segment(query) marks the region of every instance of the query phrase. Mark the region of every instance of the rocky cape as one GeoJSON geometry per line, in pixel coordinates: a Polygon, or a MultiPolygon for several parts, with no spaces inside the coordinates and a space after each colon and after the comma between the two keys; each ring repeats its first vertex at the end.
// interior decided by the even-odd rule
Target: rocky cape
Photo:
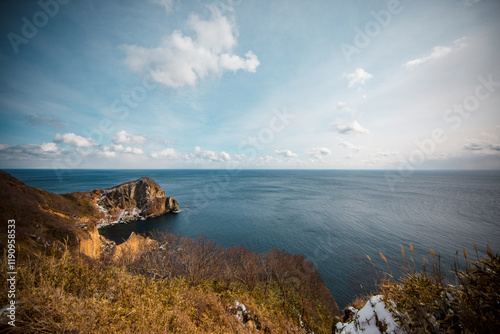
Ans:
{"type": "Polygon", "coordinates": [[[98,189],[86,192],[77,192],[72,194],[92,203],[105,217],[99,219],[97,227],[120,223],[124,223],[135,220],[144,220],[151,217],[156,217],[173,212],[178,212],[179,208],[178,202],[171,197],[167,197],[165,193],[157,183],[152,179],[148,177],[143,177],[135,181],[130,181],[114,187],[105,189],[98,189]]]}
{"type": "MultiPolygon", "coordinates": [[[[98,231],[98,227],[118,223],[123,223],[155,217],[179,211],[179,203],[174,199],[166,195],[159,185],[151,178],[145,177],[110,188],[63,194],[57,194],[29,186],[4,171],[0,171],[0,220],[6,224],[8,220],[16,220],[16,242],[24,245],[25,248],[34,250],[38,247],[60,247],[64,244],[71,248],[77,248],[83,253],[94,258],[99,257],[110,248],[115,248],[114,243],[102,237],[98,231]]],[[[0,239],[1,246],[7,245],[7,239],[4,233],[0,239]]],[[[129,239],[137,243],[138,236],[129,239]]],[[[125,243],[117,247],[128,247],[125,243]]]]}

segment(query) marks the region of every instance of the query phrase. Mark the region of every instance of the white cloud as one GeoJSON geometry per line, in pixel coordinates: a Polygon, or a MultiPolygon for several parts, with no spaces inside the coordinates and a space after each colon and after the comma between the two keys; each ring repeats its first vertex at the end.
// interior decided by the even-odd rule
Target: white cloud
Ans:
{"type": "Polygon", "coordinates": [[[220,155],[220,159],[223,161],[230,161],[231,159],[230,155],[226,152],[221,152],[220,155]]]}
{"type": "Polygon", "coordinates": [[[102,147],[102,151],[100,153],[107,157],[115,156],[117,152],[118,153],[126,153],[138,155],[141,155],[145,153],[143,149],[141,148],[129,146],[124,146],[121,144],[109,144],[111,145],[102,147]]]}
{"type": "Polygon", "coordinates": [[[466,37],[461,37],[463,38],[458,39],[453,42],[452,46],[438,46],[434,47],[432,52],[428,55],[408,61],[404,66],[407,68],[410,68],[414,66],[419,65],[428,61],[437,59],[442,58],[450,54],[458,51],[466,47],[467,45],[466,41],[466,37]]]}
{"type": "Polygon", "coordinates": [[[122,131],[117,132],[113,138],[113,143],[118,144],[141,145],[145,143],[147,139],[147,137],[142,135],[132,135],[128,134],[125,130],[120,130],[122,131]]]}
{"type": "Polygon", "coordinates": [[[348,79],[348,87],[352,87],[357,84],[359,84],[364,85],[366,80],[373,78],[373,75],[367,72],[363,69],[359,68],[355,70],[355,72],[348,74],[344,74],[343,76],[348,79]]]}
{"type": "Polygon", "coordinates": [[[43,143],[40,147],[43,152],[57,152],[58,150],[57,144],[55,143],[43,143]]]}
{"type": "Polygon", "coordinates": [[[68,133],[62,134],[56,133],[54,140],[55,143],[61,143],[66,144],[77,147],[90,147],[98,145],[94,142],[94,140],[93,139],[80,136],[77,135],[73,133],[68,133]]]}
{"type": "Polygon", "coordinates": [[[370,132],[366,129],[361,126],[357,121],[353,121],[352,123],[346,124],[342,124],[336,123],[332,124],[333,130],[335,132],[342,134],[350,135],[367,134],[370,132]]]}
{"type": "Polygon", "coordinates": [[[112,151],[101,151],[97,153],[99,157],[100,156],[108,158],[114,157],[116,156],[116,152],[112,151]]]}
{"type": "Polygon", "coordinates": [[[167,158],[169,159],[178,157],[176,152],[175,149],[171,148],[167,148],[163,150],[158,152],[152,152],[151,155],[154,158],[167,158]]]}
{"type": "Polygon", "coordinates": [[[192,153],[192,156],[196,158],[199,158],[204,160],[215,161],[219,160],[218,155],[213,151],[206,150],[202,150],[198,145],[194,150],[194,153],[192,153]]]}
{"type": "Polygon", "coordinates": [[[281,156],[288,158],[293,158],[298,157],[298,155],[294,153],[290,150],[286,149],[287,150],[276,149],[275,152],[276,153],[279,155],[283,155],[281,156]]]}
{"type": "Polygon", "coordinates": [[[339,138],[338,138],[340,141],[339,145],[347,148],[358,152],[361,151],[362,148],[351,143],[343,140],[339,138]]]}
{"type": "MultiPolygon", "coordinates": [[[[186,159],[191,161],[195,163],[202,163],[200,164],[209,163],[227,162],[231,161],[231,155],[224,151],[217,153],[214,151],[206,150],[202,150],[198,145],[194,150],[194,151],[185,157],[186,159]]],[[[238,161],[244,158],[247,158],[242,155],[237,157],[238,161]]]]}
{"type": "Polygon", "coordinates": [[[106,149],[112,151],[119,152],[123,152],[125,151],[125,147],[123,145],[119,144],[120,145],[114,144],[112,144],[108,146],[103,147],[106,149]]]}
{"type": "Polygon", "coordinates": [[[258,67],[260,63],[256,55],[252,51],[248,51],[245,55],[245,59],[235,55],[230,55],[226,53],[221,55],[219,63],[222,68],[235,72],[240,69],[242,69],[254,73],[256,72],[256,68],[258,67]]]}
{"type": "Polygon", "coordinates": [[[160,5],[164,7],[167,13],[168,13],[172,12],[173,6],[173,0],[149,0],[149,2],[154,3],[160,5]]]}
{"type": "Polygon", "coordinates": [[[0,144],[0,160],[22,160],[33,159],[48,160],[53,159],[60,156],[66,152],[57,148],[56,144],[52,143],[44,143],[40,145],[34,144],[24,144],[20,145],[12,146],[5,144],[0,144]]]}
{"type": "Polygon", "coordinates": [[[320,159],[325,156],[331,155],[331,153],[332,153],[330,149],[323,147],[321,148],[314,148],[309,151],[308,154],[314,158],[319,159],[320,159]]]}
{"type": "Polygon", "coordinates": [[[259,168],[278,168],[303,166],[303,162],[297,159],[292,160],[280,157],[275,157],[268,155],[260,156],[255,158],[251,160],[251,166],[259,168]]]}
{"type": "Polygon", "coordinates": [[[133,147],[126,147],[124,151],[126,153],[131,153],[136,155],[140,155],[144,154],[144,152],[141,148],[133,147]]]}
{"type": "Polygon", "coordinates": [[[345,102],[339,101],[337,105],[336,104],[335,109],[339,111],[346,112],[353,114],[356,113],[356,110],[352,108],[345,102]]]}
{"type": "Polygon", "coordinates": [[[243,160],[247,159],[247,156],[244,154],[234,154],[235,159],[239,160],[243,160]]]}
{"type": "Polygon", "coordinates": [[[187,22],[187,27],[194,32],[194,37],[184,35],[181,31],[177,30],[163,40],[162,44],[155,48],[149,48],[133,45],[124,45],[127,55],[124,61],[129,68],[135,71],[149,70],[152,78],[159,83],[167,87],[195,86],[199,79],[204,79],[209,73],[219,75],[228,70],[234,72],[241,69],[250,72],[255,72],[260,63],[255,55],[250,50],[245,54],[245,58],[235,55],[231,52],[237,43],[236,39],[237,33],[234,24],[215,7],[209,7],[211,14],[210,20],[204,20],[196,15],[191,15],[187,22]]]}
{"type": "Polygon", "coordinates": [[[468,151],[472,151],[484,153],[493,153],[497,154],[500,153],[500,144],[496,143],[495,144],[489,143],[478,143],[473,141],[468,143],[463,146],[463,149],[468,151]]]}

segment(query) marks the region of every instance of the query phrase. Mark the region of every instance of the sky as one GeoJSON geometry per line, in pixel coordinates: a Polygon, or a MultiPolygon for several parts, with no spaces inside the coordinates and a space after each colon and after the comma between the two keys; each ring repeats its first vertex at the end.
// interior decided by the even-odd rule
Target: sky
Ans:
{"type": "Polygon", "coordinates": [[[107,169],[163,168],[362,169],[390,169],[402,172],[424,169],[500,169],[500,2],[496,0],[395,0],[377,1],[222,0],[208,1],[152,0],[42,0],[38,1],[3,1],[0,6],[1,41],[0,46],[0,168],[107,169]]]}

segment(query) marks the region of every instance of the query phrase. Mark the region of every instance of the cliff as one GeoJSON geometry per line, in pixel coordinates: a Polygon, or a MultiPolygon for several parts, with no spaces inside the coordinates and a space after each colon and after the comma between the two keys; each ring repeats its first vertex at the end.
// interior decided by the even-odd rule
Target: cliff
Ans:
{"type": "Polygon", "coordinates": [[[167,197],[165,193],[155,181],[148,177],[143,177],[135,181],[127,182],[111,188],[103,189],[98,189],[86,192],[73,193],[74,196],[81,198],[92,203],[102,215],[98,222],[98,227],[111,224],[155,217],[179,210],[179,206],[177,201],[171,197],[167,197]]]}
{"type": "MultiPolygon", "coordinates": [[[[0,220],[6,224],[8,220],[16,220],[16,243],[23,243],[27,249],[35,249],[41,246],[45,248],[65,244],[71,248],[77,248],[83,253],[91,257],[100,257],[105,244],[112,244],[98,234],[97,228],[103,225],[161,216],[179,209],[178,202],[171,197],[167,197],[161,187],[150,178],[145,177],[107,189],[98,189],[85,192],[76,192],[64,194],[57,194],[29,186],[4,171],[0,171],[0,220]]],[[[3,233],[0,237],[0,246],[6,245],[7,239],[3,233]]]]}

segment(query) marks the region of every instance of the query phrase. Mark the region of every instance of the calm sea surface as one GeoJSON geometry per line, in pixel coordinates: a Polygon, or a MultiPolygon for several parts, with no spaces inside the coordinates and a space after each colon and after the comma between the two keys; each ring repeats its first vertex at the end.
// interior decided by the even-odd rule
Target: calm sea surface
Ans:
{"type": "Polygon", "coordinates": [[[409,251],[409,243],[413,243],[417,265],[422,263],[423,256],[430,260],[429,248],[441,254],[445,270],[450,269],[457,251],[461,254],[464,246],[472,255],[475,242],[483,255],[487,243],[496,251],[500,250],[500,171],[434,171],[418,172],[403,178],[392,190],[385,176],[398,174],[390,171],[243,170],[230,172],[223,170],[81,170],[65,171],[59,178],[53,170],[6,170],[31,186],[58,193],[89,190],[109,187],[144,176],[152,177],[166,192],[180,203],[181,213],[129,224],[100,229],[103,235],[118,242],[128,237],[132,231],[147,234],[155,229],[195,237],[201,234],[223,246],[240,245],[257,252],[264,252],[272,248],[279,248],[291,253],[299,253],[314,262],[340,307],[344,307],[357,295],[373,289],[376,273],[365,255],[370,256],[380,270],[386,268],[378,253],[384,253],[396,275],[401,263],[400,243],[409,251]]]}

